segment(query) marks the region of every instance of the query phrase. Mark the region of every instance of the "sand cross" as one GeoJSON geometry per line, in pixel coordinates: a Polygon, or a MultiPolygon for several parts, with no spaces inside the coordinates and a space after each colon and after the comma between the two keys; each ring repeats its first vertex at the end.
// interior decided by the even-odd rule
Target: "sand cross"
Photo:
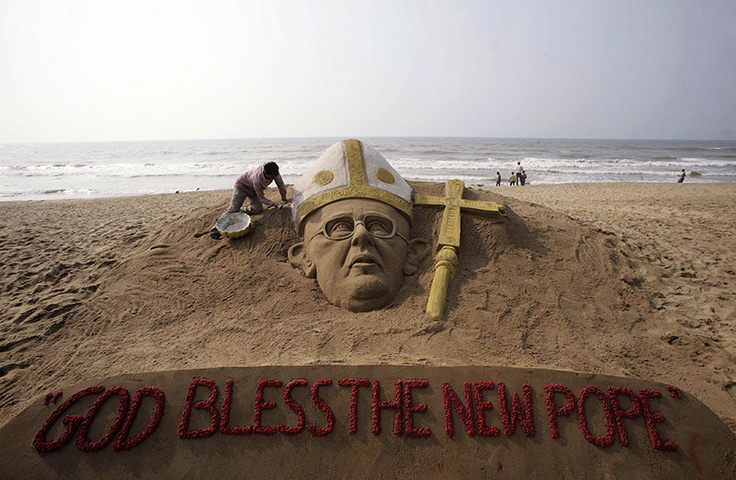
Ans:
{"type": "Polygon", "coordinates": [[[436,258],[435,267],[435,275],[431,287],[426,312],[436,318],[441,318],[444,312],[449,281],[454,275],[458,262],[457,249],[460,245],[461,221],[461,210],[464,209],[482,213],[495,213],[505,216],[504,206],[491,201],[463,200],[464,182],[457,179],[446,181],[445,197],[427,195],[414,192],[413,201],[414,205],[443,206],[444,208],[438,243],[439,251],[436,258]]]}

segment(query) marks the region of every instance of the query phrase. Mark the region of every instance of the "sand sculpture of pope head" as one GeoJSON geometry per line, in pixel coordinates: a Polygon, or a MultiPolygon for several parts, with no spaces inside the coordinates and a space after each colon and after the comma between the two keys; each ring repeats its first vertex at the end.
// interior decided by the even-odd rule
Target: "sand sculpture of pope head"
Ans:
{"type": "Polygon", "coordinates": [[[412,189],[406,182],[376,150],[360,141],[351,139],[339,142],[328,148],[310,168],[293,186],[293,212],[296,228],[303,240],[291,247],[288,254],[291,263],[302,270],[307,277],[316,279],[327,300],[334,305],[353,311],[365,311],[380,308],[389,304],[399,289],[405,275],[415,274],[419,262],[428,253],[429,245],[424,239],[410,239],[411,205],[412,189]]]}

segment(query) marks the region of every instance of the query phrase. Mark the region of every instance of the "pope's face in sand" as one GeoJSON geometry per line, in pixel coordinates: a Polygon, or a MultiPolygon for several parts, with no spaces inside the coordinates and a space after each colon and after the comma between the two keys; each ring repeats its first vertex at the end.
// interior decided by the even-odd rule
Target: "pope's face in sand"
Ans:
{"type": "Polygon", "coordinates": [[[417,264],[428,251],[428,242],[419,239],[409,240],[410,227],[407,219],[391,206],[378,201],[367,199],[348,199],[329,204],[312,213],[304,222],[304,241],[290,248],[289,257],[292,264],[301,268],[308,277],[316,278],[320,287],[330,303],[352,311],[365,311],[383,307],[390,302],[402,283],[403,275],[415,273],[417,264]]]}

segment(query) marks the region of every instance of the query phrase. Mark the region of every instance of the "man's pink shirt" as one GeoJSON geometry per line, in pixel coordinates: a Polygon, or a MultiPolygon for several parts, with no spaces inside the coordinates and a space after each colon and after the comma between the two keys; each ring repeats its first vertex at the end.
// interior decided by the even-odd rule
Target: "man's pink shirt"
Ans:
{"type": "MultiPolygon", "coordinates": [[[[264,205],[278,205],[270,200],[265,197],[263,191],[271,184],[272,180],[267,179],[263,172],[265,166],[262,165],[257,168],[247,172],[240,176],[235,182],[235,186],[241,189],[249,196],[256,196],[264,205]]],[[[274,179],[281,195],[282,201],[286,201],[286,188],[280,173],[274,179]]]]}

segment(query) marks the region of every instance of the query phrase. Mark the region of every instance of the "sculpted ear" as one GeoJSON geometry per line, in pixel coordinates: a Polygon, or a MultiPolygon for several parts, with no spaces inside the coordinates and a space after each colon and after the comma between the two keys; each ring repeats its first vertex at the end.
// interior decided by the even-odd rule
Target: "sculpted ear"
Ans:
{"type": "Polygon", "coordinates": [[[313,263],[306,253],[304,242],[299,242],[288,249],[288,258],[291,264],[299,269],[309,278],[316,278],[316,269],[313,263]]]}
{"type": "Polygon", "coordinates": [[[406,275],[411,275],[417,272],[418,266],[427,255],[430,249],[430,245],[426,240],[417,238],[412,240],[408,243],[406,261],[404,265],[403,273],[406,275]]]}

